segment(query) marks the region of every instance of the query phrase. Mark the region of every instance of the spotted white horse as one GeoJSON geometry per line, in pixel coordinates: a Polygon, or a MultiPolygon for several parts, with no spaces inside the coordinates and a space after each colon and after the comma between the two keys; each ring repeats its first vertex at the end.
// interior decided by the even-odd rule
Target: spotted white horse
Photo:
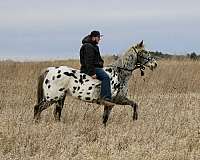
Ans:
{"type": "MultiPolygon", "coordinates": [[[[76,69],[65,66],[58,67],[49,67],[43,71],[39,77],[38,86],[38,102],[34,108],[34,118],[36,122],[40,119],[40,113],[51,105],[55,103],[54,116],[55,120],[60,121],[61,113],[66,95],[70,95],[77,98],[81,100],[97,103],[100,97],[100,89],[101,83],[99,80],[93,79],[89,76],[83,73],[76,69]]],[[[143,41],[135,46],[132,46],[116,61],[110,65],[104,68],[104,69],[110,77],[112,98],[112,102],[116,104],[123,105],[130,105],[133,109],[133,120],[138,120],[138,112],[137,114],[138,107],[137,103],[127,98],[128,88],[128,82],[134,70],[138,68],[142,69],[146,66],[153,70],[157,65],[156,61],[144,48],[143,41]]],[[[103,123],[105,126],[110,114],[112,108],[104,104],[103,123]]]]}

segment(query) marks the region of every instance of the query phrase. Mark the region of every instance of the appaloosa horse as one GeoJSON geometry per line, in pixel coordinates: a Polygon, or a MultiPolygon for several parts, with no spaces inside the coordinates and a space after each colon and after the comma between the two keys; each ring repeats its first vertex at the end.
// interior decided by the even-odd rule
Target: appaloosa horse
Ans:
{"type": "MultiPolygon", "coordinates": [[[[43,110],[47,108],[51,105],[55,103],[54,115],[55,119],[59,121],[61,116],[61,113],[66,95],[70,95],[78,98],[81,100],[97,103],[100,98],[100,86],[101,81],[92,78],[84,73],[80,73],[80,70],[75,69],[65,66],[58,67],[49,67],[43,71],[39,77],[38,86],[38,102],[34,109],[34,118],[37,122],[40,118],[40,115],[43,110]]],[[[138,120],[138,115],[137,111],[138,107],[137,103],[127,98],[128,88],[128,82],[134,70],[138,68],[142,70],[146,66],[153,70],[157,65],[156,61],[144,48],[143,41],[135,46],[131,46],[118,60],[106,67],[104,69],[110,77],[112,100],[113,103],[121,105],[130,105],[133,109],[133,120],[138,120]]],[[[112,108],[104,103],[103,123],[105,126],[112,108]]]]}

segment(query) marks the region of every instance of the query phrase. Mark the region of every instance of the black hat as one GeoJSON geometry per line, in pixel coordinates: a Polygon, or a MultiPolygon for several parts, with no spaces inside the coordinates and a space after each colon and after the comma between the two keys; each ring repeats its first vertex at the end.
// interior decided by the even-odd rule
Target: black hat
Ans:
{"type": "Polygon", "coordinates": [[[102,34],[101,36],[99,31],[92,31],[90,34],[91,37],[102,37],[103,36],[102,34]]]}

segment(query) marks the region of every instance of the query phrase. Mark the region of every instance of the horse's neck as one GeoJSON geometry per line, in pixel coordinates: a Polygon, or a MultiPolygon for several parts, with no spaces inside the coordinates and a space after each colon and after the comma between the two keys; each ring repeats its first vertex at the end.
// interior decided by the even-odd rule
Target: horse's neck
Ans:
{"type": "Polygon", "coordinates": [[[121,56],[118,60],[112,63],[112,67],[113,66],[126,69],[129,70],[133,69],[135,67],[137,60],[137,55],[132,53],[129,49],[125,54],[121,56]]]}
{"type": "Polygon", "coordinates": [[[136,64],[137,60],[137,58],[136,54],[133,54],[133,52],[128,51],[116,61],[111,64],[110,67],[111,67],[117,72],[118,76],[118,80],[120,85],[117,96],[127,96],[128,90],[128,82],[131,77],[132,73],[131,69],[132,70],[133,70],[136,64]]]}
{"type": "Polygon", "coordinates": [[[115,92],[114,92],[116,97],[126,97],[128,92],[128,81],[130,78],[130,77],[125,75],[123,71],[121,72],[119,69],[115,68],[112,67],[112,68],[114,72],[112,72],[111,76],[112,76],[114,80],[115,78],[115,83],[112,83],[112,87],[115,88],[115,92]],[[114,87],[117,86],[116,88],[114,87]]]}
{"type": "Polygon", "coordinates": [[[132,72],[127,70],[123,70],[120,65],[121,64],[120,61],[113,63],[112,66],[109,66],[115,71],[111,73],[111,75],[113,78],[116,74],[117,76],[117,77],[119,85],[118,89],[117,96],[121,97],[125,96],[126,98],[128,91],[128,82],[131,77],[132,73],[132,72]],[[121,68],[118,68],[119,67],[121,68]]]}

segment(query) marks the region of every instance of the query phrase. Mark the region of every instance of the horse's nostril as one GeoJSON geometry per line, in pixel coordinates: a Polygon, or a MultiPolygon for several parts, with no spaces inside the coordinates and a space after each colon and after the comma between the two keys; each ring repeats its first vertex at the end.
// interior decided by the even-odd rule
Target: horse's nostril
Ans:
{"type": "Polygon", "coordinates": [[[157,67],[157,63],[155,63],[155,67],[157,67]]]}

